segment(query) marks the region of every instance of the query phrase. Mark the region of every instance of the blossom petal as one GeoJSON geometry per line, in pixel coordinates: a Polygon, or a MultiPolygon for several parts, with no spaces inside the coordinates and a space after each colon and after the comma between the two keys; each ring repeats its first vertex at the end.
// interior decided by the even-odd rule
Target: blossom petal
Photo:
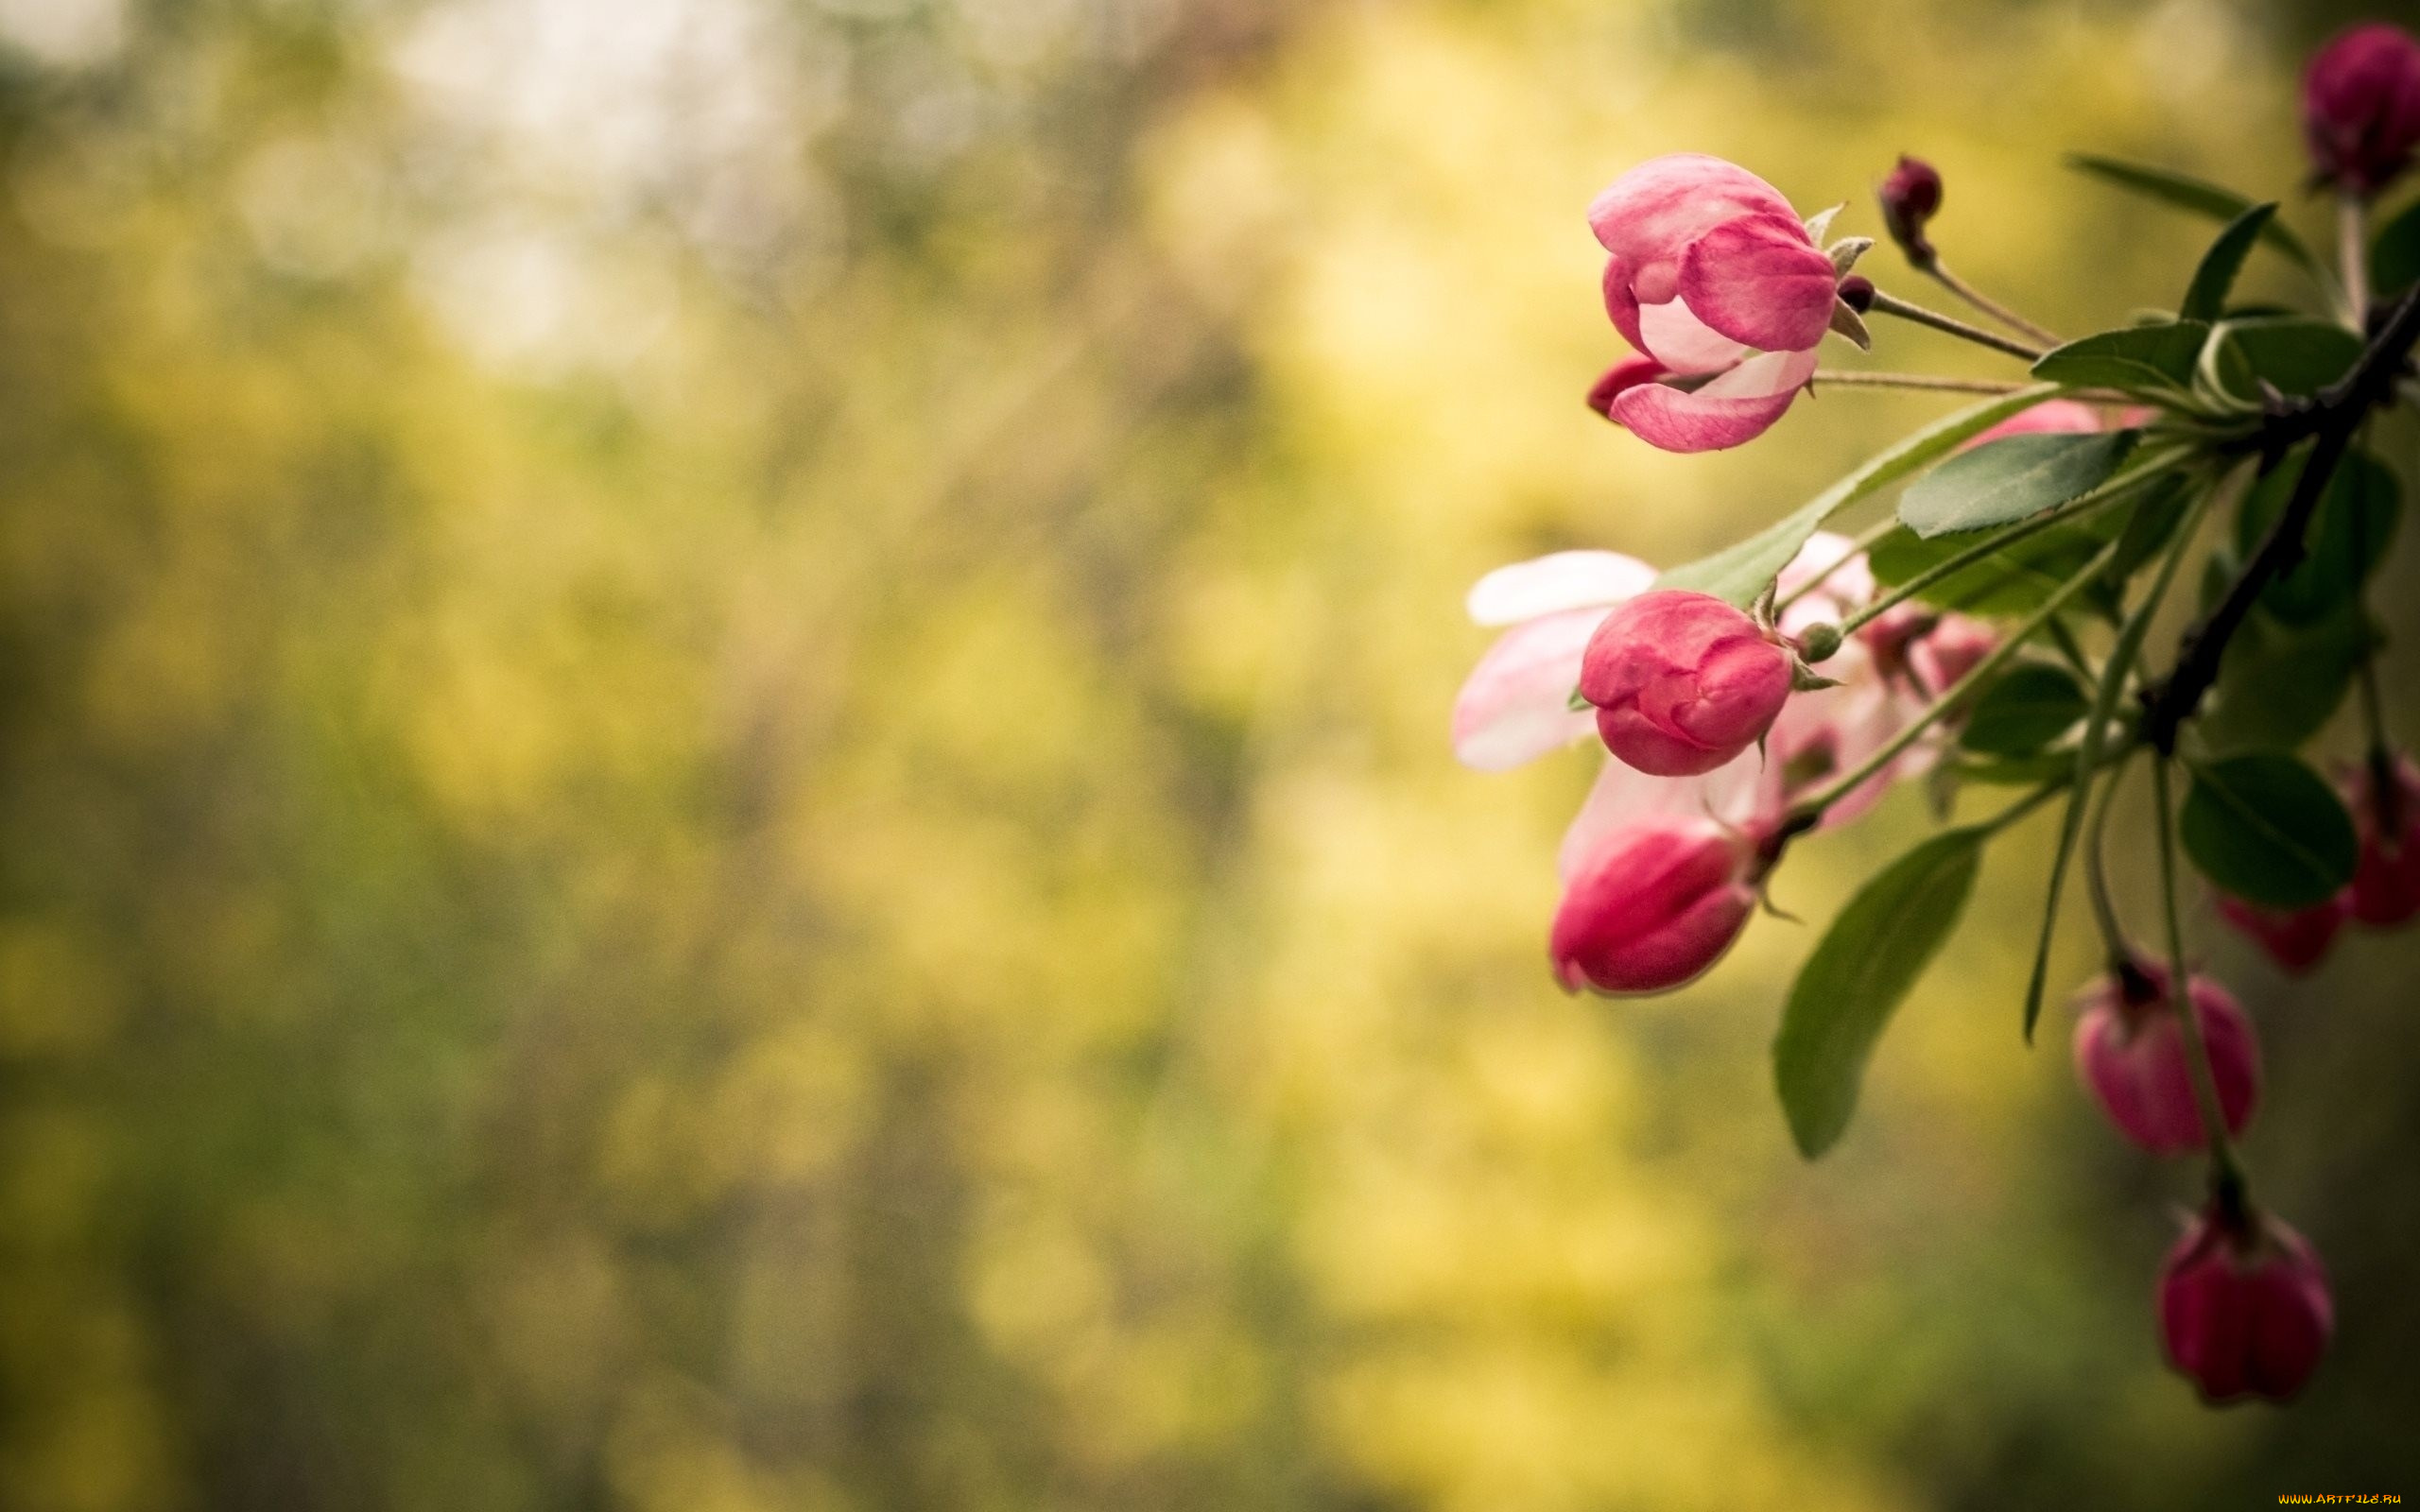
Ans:
{"type": "Polygon", "coordinates": [[[1606,760],[1585,800],[1566,830],[1558,853],[1559,872],[1566,882],[1609,833],[1646,815],[1705,816],[1734,829],[1744,829],[1759,819],[1778,816],[1779,785],[1766,782],[1766,764],[1758,752],[1750,749],[1719,769],[1694,777],[1665,778],[1649,775],[1615,759],[1606,760]]]}
{"type": "Polygon", "coordinates": [[[1630,285],[1644,302],[1662,302],[1674,297],[1681,258],[1688,244],[1716,225],[1747,215],[1794,215],[1787,199],[1772,186],[1744,168],[1706,154],[1682,153],[1651,159],[1624,173],[1595,198],[1587,211],[1591,228],[1606,250],[1630,265],[1630,285]]]}
{"type": "Polygon", "coordinates": [[[1688,374],[1721,372],[1737,365],[1749,352],[1747,345],[1706,325],[1679,299],[1661,303],[1638,306],[1636,316],[1643,351],[1675,372],[1688,374]]]}
{"type": "Polygon", "coordinates": [[[1838,275],[1830,259],[1809,242],[1803,225],[1791,215],[1742,216],[1711,228],[1688,247],[1682,261],[1678,287],[1682,299],[1705,325],[1748,346],[1768,352],[1797,352],[1816,348],[1828,329],[1837,297],[1838,275]]]}
{"type": "Polygon", "coordinates": [[[1613,418],[1650,443],[1667,451],[1688,453],[1724,449],[1754,438],[1778,420],[1815,369],[1816,356],[1812,351],[1761,353],[1692,393],[1662,384],[1633,387],[1615,401],[1613,418]]]}
{"type": "Polygon", "coordinates": [[[1601,285],[1604,302],[1610,320],[1633,347],[1643,353],[1647,349],[1641,327],[1639,303],[1631,287],[1632,268],[1620,257],[1609,257],[1602,275],[1601,285]]]}
{"type": "Polygon", "coordinates": [[[2012,436],[2041,434],[2091,433],[2102,430],[2101,414],[2091,406],[2074,400],[2049,400],[2014,414],[1968,440],[1959,449],[1965,450],[2012,436]]]}
{"type": "Polygon", "coordinates": [[[1645,591],[1656,577],[1656,570],[1648,563],[1623,554],[1599,550],[1573,550],[1554,553],[1491,571],[1471,589],[1465,604],[1473,623],[1484,626],[1510,625],[1566,610],[1594,606],[1606,608],[1645,591]]]}
{"type": "Polygon", "coordinates": [[[1585,737],[1594,730],[1594,710],[1568,707],[1586,644],[1607,610],[1594,606],[1534,618],[1505,632],[1482,657],[1457,696],[1452,714],[1452,742],[1457,758],[1471,768],[1490,771],[1511,769],[1585,737]]]}

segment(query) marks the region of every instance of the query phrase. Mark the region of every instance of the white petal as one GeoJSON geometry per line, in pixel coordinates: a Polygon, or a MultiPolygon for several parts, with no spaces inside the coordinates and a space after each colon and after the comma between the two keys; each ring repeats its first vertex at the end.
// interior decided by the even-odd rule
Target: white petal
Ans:
{"type": "Polygon", "coordinates": [[[1722,371],[1739,362],[1749,350],[1744,344],[1711,329],[1676,298],[1661,303],[1642,304],[1639,310],[1640,335],[1650,354],[1676,373],[1692,374],[1722,371]]]}
{"type": "Polygon", "coordinates": [[[1607,610],[1594,606],[1535,618],[1508,630],[1483,656],[1458,695],[1452,716],[1452,744],[1459,761],[1478,770],[1503,770],[1517,766],[1586,736],[1594,730],[1594,711],[1569,708],[1586,643],[1607,610]]]}
{"type": "Polygon", "coordinates": [[[1660,778],[1643,773],[1616,759],[1608,759],[1562,841],[1558,855],[1559,872],[1566,882],[1604,834],[1640,816],[1664,814],[1710,816],[1728,826],[1743,827],[1758,816],[1778,814],[1778,766],[1769,769],[1758,752],[1752,748],[1720,768],[1696,777],[1660,778]]]}
{"type": "Polygon", "coordinates": [[[1609,607],[1644,592],[1656,576],[1655,569],[1634,558],[1608,551],[1582,550],[1559,552],[1491,571],[1471,588],[1465,603],[1472,621],[1482,626],[1509,625],[1556,612],[1590,606],[1609,607]]]}

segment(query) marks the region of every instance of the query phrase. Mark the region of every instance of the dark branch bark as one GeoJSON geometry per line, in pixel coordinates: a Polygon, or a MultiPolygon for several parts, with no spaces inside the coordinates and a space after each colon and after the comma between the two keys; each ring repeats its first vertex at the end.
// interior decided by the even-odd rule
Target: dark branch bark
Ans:
{"type": "Polygon", "coordinates": [[[2197,709],[2217,677],[2224,649],[2269,584],[2299,564],[2306,553],[2308,527],[2336,469],[2370,411],[2391,401],[2420,333],[2420,288],[2413,289],[2394,307],[2351,372],[2307,404],[2274,412],[2252,444],[2260,452],[2263,475],[2278,465],[2291,447],[2310,438],[2314,444],[2290,500],[2218,606],[2185,633],[2174,666],[2164,679],[2145,692],[2144,740],[2164,756],[2173,753],[2178,729],[2197,709]]]}

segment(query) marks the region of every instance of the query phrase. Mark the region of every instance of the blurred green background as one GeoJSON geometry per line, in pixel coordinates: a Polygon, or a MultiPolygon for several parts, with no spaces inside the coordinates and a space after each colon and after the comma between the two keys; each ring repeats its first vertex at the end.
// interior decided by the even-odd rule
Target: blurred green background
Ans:
{"type": "MultiPolygon", "coordinates": [[[[2292,69],[2344,11],[2195,0],[1983,4],[1796,0],[0,0],[0,1509],[1509,1509],[2255,1507],[2288,1490],[2420,1494],[2418,936],[2358,938],[2292,988],[2196,915],[2192,928],[2264,1023],[2271,1092],[2248,1148],[2267,1195],[2331,1261],[2342,1317],[2333,1359],[2295,1407],[2208,1412],[2157,1362],[2149,1293],[2194,1174],[2135,1157],[2074,1091],[2058,1018],[2030,1053],[2015,1029],[2044,837],[2002,846],[1965,927],[1893,1030],[1844,1146],[1803,1166],[1770,1097],[1766,1046],[1811,928],[1767,919],[1707,984],[1647,1004],[1565,999],[1545,971],[1555,841],[1595,765],[1585,754],[1485,778],[1447,756],[1445,708],[1486,637],[1461,619],[1462,588],[1500,561],[1576,543],[1676,560],[1792,505],[1944,401],[1834,390],[1739,454],[1667,457],[1605,428],[1579,395],[1614,354],[1582,207],[1621,168],[1661,150],[1716,151],[1872,233],[1868,191],[1902,148],[1930,155],[1951,185],[1937,234],[1961,270],[2073,332],[2173,299],[2205,232],[2066,175],[2061,149],[2116,150],[2293,196],[2292,69]]],[[[1814,921],[1928,822],[1909,792],[1860,827],[1795,850],[1776,899],[1814,921]]],[[[1994,359],[1896,329],[1888,366],[1991,372],[1994,359]]],[[[2090,965],[2079,915],[2061,977],[2090,965]]]]}

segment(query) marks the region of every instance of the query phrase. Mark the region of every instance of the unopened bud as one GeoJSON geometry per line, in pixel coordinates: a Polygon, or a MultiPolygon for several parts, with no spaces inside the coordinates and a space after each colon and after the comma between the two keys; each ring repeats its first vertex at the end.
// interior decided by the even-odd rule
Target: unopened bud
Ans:
{"type": "Polygon", "coordinates": [[[1819,623],[1808,627],[1795,638],[1801,658],[1808,663],[1819,663],[1828,659],[1838,651],[1842,639],[1839,626],[1827,623],[1819,623]]]}
{"type": "Polygon", "coordinates": [[[1875,301],[1876,286],[1871,280],[1861,275],[1853,274],[1840,282],[1836,290],[1839,301],[1859,315],[1870,312],[1875,301]]]}
{"type": "Polygon", "coordinates": [[[2296,1395],[2321,1363],[2334,1330],[2334,1310],[2325,1268],[2307,1240],[2284,1223],[2257,1212],[2227,1212],[2223,1204],[2215,1204],[2197,1218],[2162,1264],[2158,1288],[2159,1325],[2167,1357],[2211,1401],[2222,1402],[2252,1396],[2281,1401],[2296,1395]]]}
{"type": "Polygon", "coordinates": [[[1695,776],[1721,767],[1764,736],[1792,691],[1792,657],[1745,613],[1713,595],[1680,590],[1656,590],[1616,607],[1596,628],[1583,655],[1578,689],[1598,710],[1598,730],[1612,754],[1641,772],[1663,777],[1695,776]]]}
{"type": "Polygon", "coordinates": [[[1920,267],[1929,266],[1937,254],[1924,232],[1927,222],[1939,210],[1944,197],[1941,176],[1928,163],[1904,154],[1877,190],[1882,217],[1890,234],[1911,263],[1920,267]]]}
{"type": "Polygon", "coordinates": [[[2307,145],[2321,182],[2336,184],[2364,197],[2374,196],[2410,166],[2415,146],[2420,146],[2420,41],[2394,26],[2376,22],[2348,28],[2313,57],[2303,80],[2303,121],[2307,145]]]}
{"type": "MultiPolygon", "coordinates": [[[[2131,971],[2101,978],[2083,993],[2073,1049],[2077,1074],[2128,1141],[2154,1155],[2175,1155],[2203,1148],[2206,1143],[2168,971],[2153,963],[2138,963],[2131,971]],[[2145,984],[2157,994],[2143,1001],[2145,984]]],[[[2208,977],[2191,977],[2188,995],[2204,1047],[2223,1120],[2230,1134],[2239,1133],[2249,1122],[2259,1096],[2259,1049],[2249,1021],[2232,995],[2208,977]]]]}

